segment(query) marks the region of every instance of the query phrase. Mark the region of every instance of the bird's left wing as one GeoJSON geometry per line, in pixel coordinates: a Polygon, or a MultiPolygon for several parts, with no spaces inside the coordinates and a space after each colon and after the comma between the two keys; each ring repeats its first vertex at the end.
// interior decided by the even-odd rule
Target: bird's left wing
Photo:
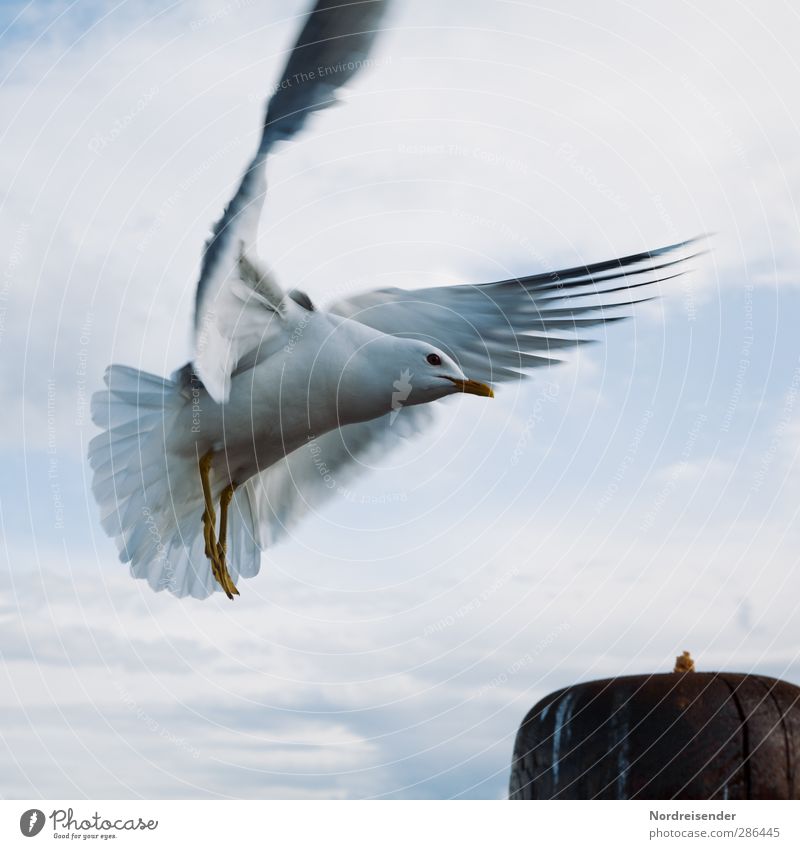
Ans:
{"type": "Polygon", "coordinates": [[[453,357],[470,379],[489,383],[518,379],[529,369],[559,362],[558,353],[589,341],[581,331],[630,317],[619,309],[652,299],[648,294],[641,298],[638,292],[681,275],[686,270],[684,263],[699,254],[692,250],[698,240],[691,240],[656,250],[577,267],[479,285],[460,285],[411,290],[392,288],[373,290],[329,304],[328,311],[362,322],[384,333],[429,341],[453,357]]]}
{"type": "Polygon", "coordinates": [[[193,366],[212,398],[218,402],[226,402],[230,389],[230,377],[241,357],[260,345],[263,334],[258,322],[258,303],[243,294],[239,258],[242,252],[254,256],[258,224],[266,191],[265,164],[268,153],[277,141],[290,138],[302,128],[309,115],[334,103],[336,90],[349,81],[363,64],[379,27],[388,0],[319,0],[308,15],[268,105],[261,141],[257,152],[247,168],[238,188],[205,247],[196,298],[193,366]]]}

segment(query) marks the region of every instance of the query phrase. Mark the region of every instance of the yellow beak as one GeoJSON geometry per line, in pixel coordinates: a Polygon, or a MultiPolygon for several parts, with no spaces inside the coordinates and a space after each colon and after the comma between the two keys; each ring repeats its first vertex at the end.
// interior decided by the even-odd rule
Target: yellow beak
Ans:
{"type": "Polygon", "coordinates": [[[473,380],[460,380],[448,377],[456,386],[460,392],[471,394],[483,397],[488,397],[493,398],[494,394],[493,390],[489,385],[473,380]]]}

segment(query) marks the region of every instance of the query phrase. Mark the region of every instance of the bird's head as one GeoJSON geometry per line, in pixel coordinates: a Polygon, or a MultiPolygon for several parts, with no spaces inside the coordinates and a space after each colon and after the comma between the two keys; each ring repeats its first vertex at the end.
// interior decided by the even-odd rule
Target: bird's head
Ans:
{"type": "Polygon", "coordinates": [[[392,409],[397,410],[400,406],[426,403],[457,393],[464,393],[487,397],[495,397],[492,388],[487,384],[469,379],[453,359],[440,349],[428,343],[415,340],[398,340],[399,342],[394,360],[397,373],[394,377],[392,396],[392,409]]]}
{"type": "Polygon", "coordinates": [[[316,360],[315,371],[319,371],[322,382],[319,388],[311,390],[310,397],[320,397],[326,384],[335,390],[337,402],[337,420],[338,424],[371,419],[389,413],[394,418],[406,407],[428,403],[453,394],[464,393],[493,398],[493,391],[489,385],[468,378],[453,358],[429,342],[384,334],[348,319],[339,325],[336,332],[328,335],[329,352],[322,351],[316,360]],[[340,334],[346,334],[347,345],[334,344],[340,334]],[[345,362],[338,361],[339,352],[350,349],[345,362]]]}

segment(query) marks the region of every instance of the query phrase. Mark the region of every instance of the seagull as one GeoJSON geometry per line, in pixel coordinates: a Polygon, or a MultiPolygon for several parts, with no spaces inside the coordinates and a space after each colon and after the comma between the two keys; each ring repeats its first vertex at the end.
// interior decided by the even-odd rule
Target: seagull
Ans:
{"type": "Polygon", "coordinates": [[[430,423],[432,403],[457,393],[492,398],[494,385],[519,380],[531,370],[558,362],[557,354],[587,342],[584,331],[630,317],[622,308],[651,299],[637,290],[682,274],[696,239],[601,262],[494,282],[416,289],[382,288],[338,299],[321,309],[303,291],[282,288],[256,250],[257,229],[267,190],[266,159],[276,145],[297,135],[313,114],[335,103],[337,93],[368,61],[369,51],[382,26],[387,0],[319,0],[309,13],[267,105],[260,144],[204,249],[196,296],[192,361],[165,378],[119,364],[107,367],[104,389],[93,394],[91,412],[100,432],[88,445],[93,487],[104,530],[113,537],[134,578],[146,580],[154,590],[201,599],[220,591],[233,600],[241,580],[258,574],[262,554],[362,468],[370,457],[419,432],[430,423]]]}

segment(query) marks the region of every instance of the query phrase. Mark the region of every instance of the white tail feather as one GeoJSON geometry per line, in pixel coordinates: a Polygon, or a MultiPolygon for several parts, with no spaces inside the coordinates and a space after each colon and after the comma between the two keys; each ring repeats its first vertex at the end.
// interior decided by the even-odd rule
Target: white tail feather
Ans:
{"type": "MultiPolygon", "coordinates": [[[[105,377],[107,389],[95,393],[92,399],[92,419],[103,431],[89,444],[89,458],[93,473],[92,489],[100,508],[102,527],[116,540],[122,562],[130,562],[132,576],[146,580],[156,592],[165,589],[177,596],[204,598],[221,589],[214,579],[204,549],[201,519],[204,506],[196,459],[168,452],[165,437],[186,401],[175,382],[127,367],[115,365],[108,367],[105,377]]],[[[234,581],[259,573],[260,561],[249,489],[237,490],[229,509],[228,540],[228,567],[234,581]]]]}

